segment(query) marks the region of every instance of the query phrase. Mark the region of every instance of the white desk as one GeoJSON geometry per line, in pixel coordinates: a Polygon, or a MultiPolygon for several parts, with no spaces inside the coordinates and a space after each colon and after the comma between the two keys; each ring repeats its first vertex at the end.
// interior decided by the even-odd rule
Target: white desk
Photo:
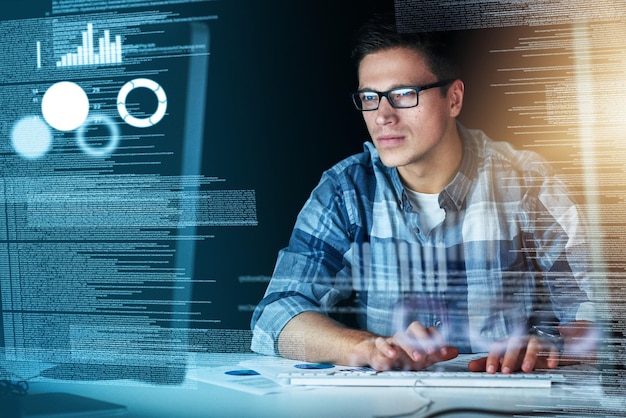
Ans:
{"type": "MultiPolygon", "coordinates": [[[[588,381],[575,385],[554,385],[548,389],[492,389],[470,388],[355,388],[351,387],[289,388],[283,392],[260,395],[207,383],[191,380],[180,386],[156,386],[123,381],[99,383],[90,382],[34,381],[30,385],[30,394],[50,392],[67,392],[127,406],[127,413],[121,416],[130,418],[215,417],[374,417],[408,416],[423,417],[441,411],[459,408],[479,408],[500,411],[534,412],[547,411],[541,416],[551,416],[555,412],[567,411],[570,416],[609,416],[608,409],[614,411],[613,417],[626,415],[626,404],[623,398],[605,396],[601,387],[588,381]]],[[[240,360],[255,360],[253,355],[204,355],[197,358],[196,366],[200,368],[227,363],[235,368],[240,360]]],[[[467,413],[462,416],[485,416],[478,413],[474,414],[467,413]]],[[[439,416],[460,416],[458,412],[439,416]]]]}

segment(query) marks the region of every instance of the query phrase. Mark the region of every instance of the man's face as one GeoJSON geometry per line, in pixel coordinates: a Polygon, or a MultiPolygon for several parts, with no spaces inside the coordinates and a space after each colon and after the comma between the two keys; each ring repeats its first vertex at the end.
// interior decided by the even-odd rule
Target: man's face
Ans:
{"type": "MultiPolygon", "coordinates": [[[[423,170],[432,169],[433,165],[447,158],[440,159],[442,153],[448,152],[450,141],[459,141],[454,128],[455,118],[460,112],[462,102],[463,86],[461,80],[453,82],[447,95],[443,98],[440,87],[419,91],[419,103],[417,107],[398,109],[392,107],[386,98],[381,98],[379,108],[372,111],[364,111],[363,116],[373,142],[379,153],[382,162],[388,167],[398,167],[402,175],[402,170],[423,170]]],[[[359,66],[359,89],[370,89],[378,91],[386,91],[396,87],[411,86],[421,86],[440,81],[428,68],[420,53],[404,48],[394,48],[376,52],[365,56],[359,66]]]]}

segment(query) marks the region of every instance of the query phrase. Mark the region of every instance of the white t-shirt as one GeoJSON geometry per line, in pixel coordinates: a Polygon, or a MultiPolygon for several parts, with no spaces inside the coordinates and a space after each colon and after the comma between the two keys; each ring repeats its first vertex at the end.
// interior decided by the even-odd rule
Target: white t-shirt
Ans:
{"type": "Polygon", "coordinates": [[[436,226],[444,220],[445,216],[445,210],[440,207],[438,200],[439,194],[430,194],[418,192],[405,188],[408,197],[413,207],[413,212],[419,212],[420,226],[426,236],[436,226]]]}

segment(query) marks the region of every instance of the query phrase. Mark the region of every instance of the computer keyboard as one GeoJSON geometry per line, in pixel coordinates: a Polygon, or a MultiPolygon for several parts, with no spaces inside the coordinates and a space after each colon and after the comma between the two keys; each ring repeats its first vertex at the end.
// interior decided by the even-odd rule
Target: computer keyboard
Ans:
{"type": "Polygon", "coordinates": [[[392,371],[380,372],[364,369],[350,369],[326,372],[299,372],[279,373],[278,378],[287,380],[292,385],[333,386],[392,386],[439,387],[493,387],[516,388],[549,388],[553,381],[561,380],[558,375],[552,374],[523,373],[505,374],[490,374],[478,372],[448,372],[426,371],[392,371]]]}

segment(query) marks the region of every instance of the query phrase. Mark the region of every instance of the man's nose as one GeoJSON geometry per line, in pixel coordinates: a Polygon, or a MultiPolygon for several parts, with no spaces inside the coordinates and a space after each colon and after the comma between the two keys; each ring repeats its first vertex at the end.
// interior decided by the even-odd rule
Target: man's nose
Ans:
{"type": "Polygon", "coordinates": [[[396,115],[396,109],[392,107],[389,101],[386,97],[381,97],[377,111],[376,109],[377,114],[376,118],[376,122],[381,125],[387,124],[393,121],[396,115]]]}

